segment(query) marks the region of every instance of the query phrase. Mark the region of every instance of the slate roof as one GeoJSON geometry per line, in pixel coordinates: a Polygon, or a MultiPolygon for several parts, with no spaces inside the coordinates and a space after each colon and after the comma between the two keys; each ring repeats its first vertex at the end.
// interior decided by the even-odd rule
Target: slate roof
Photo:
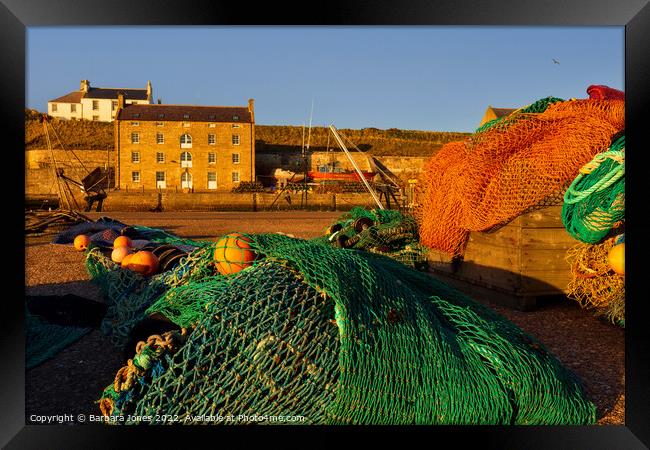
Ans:
{"type": "Polygon", "coordinates": [[[97,99],[112,99],[117,100],[119,92],[123,94],[126,100],[147,100],[147,89],[132,89],[110,88],[92,88],[92,86],[87,94],[82,91],[75,91],[58,98],[49,101],[49,102],[64,103],[80,103],[82,98],[97,99]]]}
{"type": "Polygon", "coordinates": [[[132,89],[110,88],[95,88],[91,87],[88,93],[85,94],[84,98],[99,99],[117,99],[119,93],[123,93],[125,100],[147,100],[147,89],[132,89]]]}
{"type": "Polygon", "coordinates": [[[497,118],[509,115],[513,112],[517,110],[513,108],[495,108],[491,107],[492,110],[495,114],[497,118]]]}
{"type": "Polygon", "coordinates": [[[247,107],[215,106],[182,105],[148,104],[131,104],[125,106],[119,113],[117,119],[122,120],[157,121],[178,121],[201,122],[232,122],[251,123],[252,119],[251,115],[247,107]],[[233,119],[236,115],[239,119],[233,119]]]}
{"type": "Polygon", "coordinates": [[[81,98],[83,98],[83,92],[79,91],[75,91],[67,94],[63,96],[49,101],[49,102],[62,103],[81,103],[81,98]]]}

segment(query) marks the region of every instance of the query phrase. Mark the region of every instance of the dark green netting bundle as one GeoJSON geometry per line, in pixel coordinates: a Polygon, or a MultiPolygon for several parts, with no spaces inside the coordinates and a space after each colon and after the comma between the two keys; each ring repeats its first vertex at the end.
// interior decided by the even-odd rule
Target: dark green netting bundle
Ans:
{"type": "Polygon", "coordinates": [[[506,319],[433,278],[385,256],[275,234],[249,235],[258,258],[251,266],[231,276],[199,274],[195,280],[191,275],[169,289],[147,310],[161,312],[180,325],[189,327],[189,334],[176,351],[157,351],[149,345],[140,346],[119,379],[105,390],[101,402],[107,415],[171,415],[176,423],[203,423],[206,416],[301,416],[306,424],[589,424],[595,421],[595,406],[587,400],[577,377],[557,361],[545,348],[506,319]]]}
{"type": "Polygon", "coordinates": [[[565,193],[562,214],[563,223],[567,231],[575,238],[585,243],[594,244],[599,242],[607,236],[614,227],[616,223],[624,219],[625,211],[625,185],[624,181],[625,167],[625,135],[613,142],[608,151],[597,154],[590,162],[581,168],[578,175],[565,193]]]}
{"type": "Polygon", "coordinates": [[[89,250],[86,257],[86,267],[92,281],[100,287],[108,308],[100,327],[101,331],[108,336],[116,347],[121,348],[128,342],[129,334],[135,325],[145,317],[147,308],[157,299],[166,293],[169,288],[185,284],[189,279],[196,280],[213,274],[212,261],[212,255],[211,242],[204,242],[181,239],[174,241],[166,237],[161,243],[170,243],[180,245],[187,245],[191,242],[196,249],[186,257],[182,259],[179,265],[173,270],[150,277],[146,277],[136,272],[122,269],[119,265],[112,262],[110,258],[103,254],[100,248],[96,247],[89,250]]]}
{"type": "Polygon", "coordinates": [[[26,359],[25,368],[30,369],[51,358],[62,350],[78,340],[91,330],[87,327],[65,326],[51,323],[37,315],[31,313],[25,304],[25,357],[26,359]]]}
{"type": "Polygon", "coordinates": [[[480,133],[488,130],[494,127],[507,127],[516,121],[522,118],[526,118],[524,114],[541,113],[545,111],[551,104],[564,101],[563,99],[550,96],[539,100],[525,107],[519,109],[515,111],[510,115],[496,118],[487,122],[474,131],[474,133],[480,133]]]}
{"type": "Polygon", "coordinates": [[[414,217],[395,210],[371,210],[355,207],[340,217],[336,222],[329,226],[327,232],[328,236],[315,239],[312,241],[339,247],[356,249],[386,256],[414,268],[422,268],[426,265],[428,249],[419,243],[418,230],[418,225],[414,217]]]}

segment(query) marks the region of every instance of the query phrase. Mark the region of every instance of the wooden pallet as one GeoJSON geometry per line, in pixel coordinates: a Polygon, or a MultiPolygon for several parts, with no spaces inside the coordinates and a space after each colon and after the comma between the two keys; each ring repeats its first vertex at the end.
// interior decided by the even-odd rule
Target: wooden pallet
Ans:
{"type": "Polygon", "coordinates": [[[508,224],[492,232],[471,232],[462,261],[452,261],[449,255],[431,250],[428,260],[430,273],[471,296],[488,298],[501,304],[523,310],[529,310],[535,308],[539,299],[548,296],[564,295],[571,275],[569,266],[565,259],[567,250],[579,243],[565,231],[561,219],[561,206],[552,206],[519,216],[508,224]]]}

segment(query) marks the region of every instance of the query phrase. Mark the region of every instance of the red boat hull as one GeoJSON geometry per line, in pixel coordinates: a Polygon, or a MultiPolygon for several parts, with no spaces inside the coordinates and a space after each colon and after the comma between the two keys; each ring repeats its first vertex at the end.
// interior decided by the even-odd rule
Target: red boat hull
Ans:
{"type": "MultiPolygon", "coordinates": [[[[333,172],[327,172],[309,171],[308,176],[314,180],[329,180],[352,181],[356,181],[360,183],[361,179],[357,172],[343,172],[339,173],[333,172]]],[[[375,174],[368,172],[362,172],[365,179],[369,181],[372,180],[375,174]]]]}

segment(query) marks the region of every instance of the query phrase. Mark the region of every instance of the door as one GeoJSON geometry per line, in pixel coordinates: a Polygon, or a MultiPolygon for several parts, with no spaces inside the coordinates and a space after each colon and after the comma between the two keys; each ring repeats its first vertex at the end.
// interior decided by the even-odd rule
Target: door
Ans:
{"type": "Polygon", "coordinates": [[[156,185],[158,189],[165,189],[166,185],[165,172],[156,172],[156,185]]]}
{"type": "Polygon", "coordinates": [[[208,172],[208,189],[215,190],[213,189],[217,189],[217,183],[216,172],[208,172]]]}
{"type": "Polygon", "coordinates": [[[182,189],[192,189],[192,177],[191,173],[187,172],[183,172],[181,179],[181,185],[182,189]]]}

